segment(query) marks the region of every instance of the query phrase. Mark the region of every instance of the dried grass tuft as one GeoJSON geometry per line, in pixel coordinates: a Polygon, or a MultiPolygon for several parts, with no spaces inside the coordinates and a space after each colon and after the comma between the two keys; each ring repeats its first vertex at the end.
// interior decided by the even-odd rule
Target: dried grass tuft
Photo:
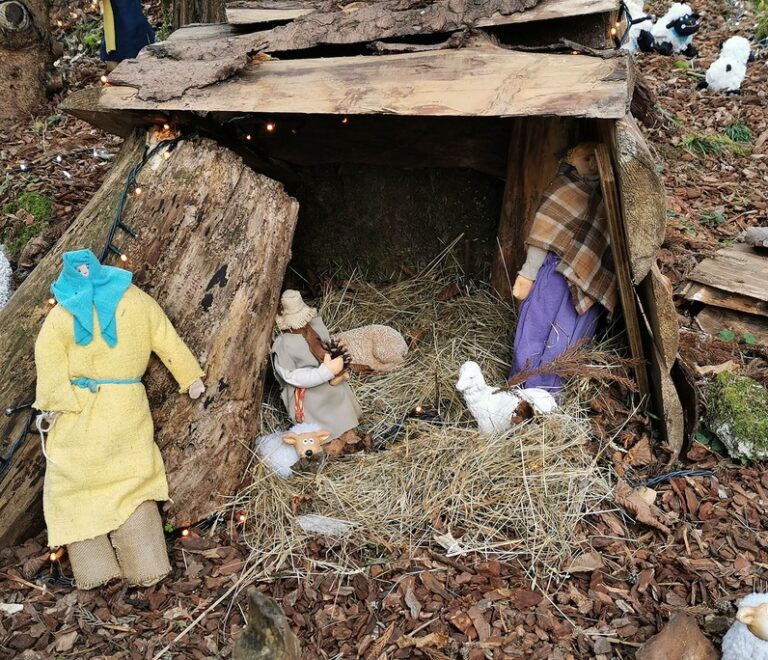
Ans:
{"type": "MultiPolygon", "coordinates": [[[[483,286],[461,283],[461,294],[444,302],[438,299],[458,282],[459,273],[442,265],[404,282],[381,287],[352,279],[342,288],[328,291],[319,305],[327,327],[339,331],[373,322],[393,325],[407,337],[419,337],[404,366],[391,374],[353,379],[352,385],[365,412],[364,425],[376,436],[390,438],[376,445],[387,449],[309,465],[289,480],[282,480],[256,461],[253,484],[239,499],[251,509],[246,537],[253,550],[252,558],[268,572],[283,571],[298,573],[320,569],[349,574],[362,564],[396,551],[409,551],[435,544],[435,537],[450,534],[459,542],[455,550],[507,559],[524,558],[540,569],[557,572],[577,541],[577,522],[602,502],[609,492],[608,476],[587,449],[591,429],[578,394],[558,414],[526,422],[507,434],[488,438],[478,434],[455,387],[459,366],[468,358],[479,362],[489,382],[501,384],[506,374],[514,312],[483,286]],[[343,537],[310,546],[311,537],[296,522],[296,514],[315,514],[345,521],[351,528],[343,537]],[[433,424],[406,417],[418,403],[439,407],[442,422],[433,424]],[[402,431],[394,440],[384,432],[400,422],[402,431]]],[[[262,432],[288,427],[276,391],[270,392],[263,407],[262,432]]]]}

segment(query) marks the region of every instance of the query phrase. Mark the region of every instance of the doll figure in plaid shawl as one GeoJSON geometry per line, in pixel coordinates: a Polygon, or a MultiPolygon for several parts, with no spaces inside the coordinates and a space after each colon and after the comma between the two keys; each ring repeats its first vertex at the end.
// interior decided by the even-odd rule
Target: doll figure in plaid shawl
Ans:
{"type": "MultiPolygon", "coordinates": [[[[562,354],[565,349],[579,341],[593,337],[599,322],[606,312],[611,315],[617,303],[617,289],[595,154],[596,143],[580,143],[569,150],[563,160],[559,173],[545,192],[526,242],[527,250],[525,263],[517,275],[513,288],[513,296],[521,303],[510,377],[524,371],[535,371],[562,354]]],[[[556,392],[562,389],[560,377],[555,374],[534,373],[525,382],[525,387],[537,387],[556,392]]]]}

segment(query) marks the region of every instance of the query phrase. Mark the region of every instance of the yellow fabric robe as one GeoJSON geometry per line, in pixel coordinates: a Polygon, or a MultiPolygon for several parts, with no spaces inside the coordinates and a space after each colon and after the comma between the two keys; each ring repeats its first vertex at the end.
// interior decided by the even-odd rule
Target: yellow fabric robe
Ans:
{"type": "Polygon", "coordinates": [[[50,547],[55,547],[100,536],[119,528],[142,502],[168,500],[168,488],[162,457],[154,441],[153,424],[143,384],[100,384],[96,393],[72,385],[70,380],[79,378],[127,380],[141,378],[146,370],[152,351],[157,354],[179,384],[181,394],[204,375],[194,356],[180,338],[156,301],[132,285],[124,294],[116,310],[117,345],[111,349],[103,339],[94,310],[94,337],[86,347],[75,344],[72,314],[58,304],[47,316],[36,341],[37,395],[34,407],[39,410],[60,412],[48,436],[46,447],[50,459],[47,463],[44,487],[44,511],[50,547]]]}

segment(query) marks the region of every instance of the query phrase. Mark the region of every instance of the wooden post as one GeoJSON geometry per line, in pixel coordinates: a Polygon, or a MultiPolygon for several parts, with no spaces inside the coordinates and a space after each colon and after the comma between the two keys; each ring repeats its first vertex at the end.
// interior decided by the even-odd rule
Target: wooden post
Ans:
{"type": "MultiPolygon", "coordinates": [[[[138,179],[143,194],[130,196],[123,221],[139,233],[138,241],[121,232],[115,241],[129,259],[123,266],[134,271],[134,282],[158,301],[206,370],[207,394],[195,402],[179,395],[175,384],[160,362],[154,359],[145,380],[156,429],[156,440],[163,453],[173,502],[168,507],[169,521],[176,526],[189,524],[220,510],[239,487],[251,455],[249,445],[258,432],[258,417],[273,323],[298,213],[298,203],[284,192],[282,185],[251,170],[231,151],[207,139],[194,138],[180,143],[166,161],[159,155],[142,170],[138,179]]],[[[128,170],[141,158],[143,135],[129,138],[104,184],[49,255],[44,258],[0,314],[0,402],[5,406],[34,398],[33,344],[46,310],[50,284],[60,270],[62,252],[85,247],[100,251],[128,170]]],[[[37,436],[30,434],[0,484],[0,546],[14,543],[43,527],[40,508],[44,465],[37,436]]],[[[0,418],[0,437],[5,443],[19,431],[22,420],[18,416],[0,418]]]]}
{"type": "Polygon", "coordinates": [[[636,378],[641,394],[647,395],[651,393],[635,294],[632,282],[626,236],[620,205],[616,180],[608,146],[600,143],[595,151],[598,164],[609,233],[620,298],[631,356],[642,361],[635,369],[636,378]]]}
{"type": "Polygon", "coordinates": [[[558,154],[568,146],[569,130],[573,125],[563,118],[537,117],[523,117],[512,119],[506,183],[498,232],[498,239],[491,274],[491,284],[504,300],[512,300],[512,287],[515,277],[525,258],[525,240],[530,230],[531,224],[544,192],[556,174],[559,161],[558,154]]]}

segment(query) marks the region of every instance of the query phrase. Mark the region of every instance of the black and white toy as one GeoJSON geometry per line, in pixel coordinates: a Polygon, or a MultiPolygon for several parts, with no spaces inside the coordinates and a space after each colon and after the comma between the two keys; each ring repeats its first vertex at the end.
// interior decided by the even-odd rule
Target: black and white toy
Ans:
{"type": "Polygon", "coordinates": [[[730,38],[721,44],[720,56],[707,69],[704,80],[699,83],[698,89],[707,89],[717,92],[723,92],[735,94],[740,93],[740,87],[746,75],[747,63],[754,61],[754,55],[749,42],[745,37],[735,36],[730,38]]]}
{"type": "Polygon", "coordinates": [[[699,53],[692,43],[693,39],[700,26],[699,15],[687,4],[677,2],[672,4],[667,13],[656,22],[651,31],[656,51],[663,55],[681,54],[687,57],[695,57],[699,53]]]}
{"type": "Polygon", "coordinates": [[[644,52],[651,52],[654,48],[654,38],[651,31],[656,20],[656,16],[651,14],[646,14],[643,9],[643,4],[642,0],[625,0],[624,4],[627,16],[627,25],[626,42],[621,46],[622,50],[632,53],[639,51],[644,52]]]}

